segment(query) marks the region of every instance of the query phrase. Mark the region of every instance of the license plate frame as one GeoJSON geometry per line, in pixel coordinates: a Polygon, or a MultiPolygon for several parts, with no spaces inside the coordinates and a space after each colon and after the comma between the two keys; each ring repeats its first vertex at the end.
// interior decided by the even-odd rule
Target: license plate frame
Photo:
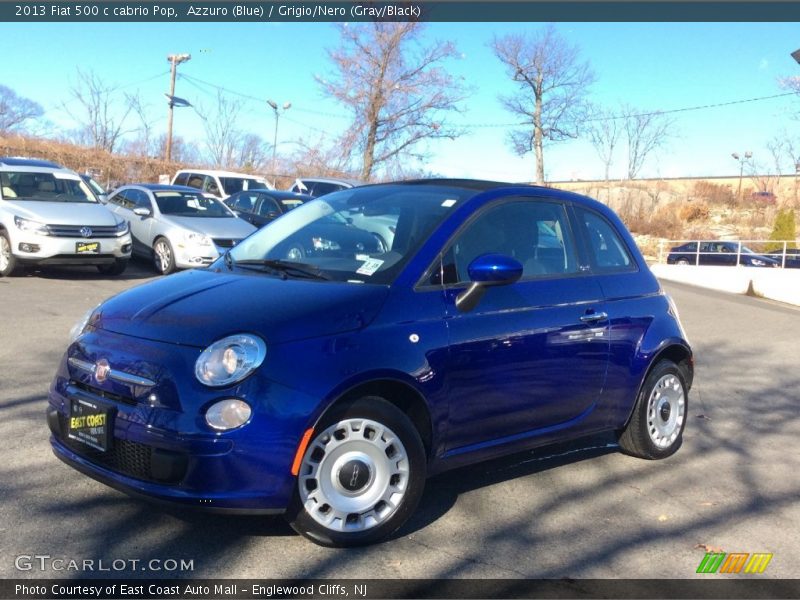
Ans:
{"type": "Polygon", "coordinates": [[[95,241],[93,242],[76,242],[76,254],[100,254],[100,242],[95,241]]]}
{"type": "Polygon", "coordinates": [[[67,421],[67,437],[101,452],[108,452],[112,446],[114,421],[116,410],[112,405],[83,398],[70,398],[70,408],[67,421]]]}

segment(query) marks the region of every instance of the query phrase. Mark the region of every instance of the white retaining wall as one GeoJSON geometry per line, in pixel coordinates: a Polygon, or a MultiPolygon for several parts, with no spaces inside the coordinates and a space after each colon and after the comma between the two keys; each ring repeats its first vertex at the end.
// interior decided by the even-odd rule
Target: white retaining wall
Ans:
{"type": "Polygon", "coordinates": [[[737,294],[746,294],[750,288],[758,296],[786,303],[800,306],[800,269],[781,269],[738,266],[734,267],[718,266],[674,265],[656,264],[650,267],[652,272],[659,278],[737,294]]]}

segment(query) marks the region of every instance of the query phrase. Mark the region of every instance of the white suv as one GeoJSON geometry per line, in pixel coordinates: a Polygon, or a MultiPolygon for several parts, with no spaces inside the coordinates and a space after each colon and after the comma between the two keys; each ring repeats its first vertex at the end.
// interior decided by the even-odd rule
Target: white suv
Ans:
{"type": "Polygon", "coordinates": [[[178,171],[172,181],[172,185],[182,185],[195,188],[222,200],[237,192],[260,189],[274,189],[264,178],[247,174],[226,171],[212,170],[187,169],[178,171]]]}
{"type": "Polygon", "coordinates": [[[101,274],[120,275],[125,269],[131,256],[132,244],[128,223],[115,215],[99,202],[78,174],[52,162],[25,158],[0,158],[0,277],[9,275],[20,265],[96,265],[101,274]]]}

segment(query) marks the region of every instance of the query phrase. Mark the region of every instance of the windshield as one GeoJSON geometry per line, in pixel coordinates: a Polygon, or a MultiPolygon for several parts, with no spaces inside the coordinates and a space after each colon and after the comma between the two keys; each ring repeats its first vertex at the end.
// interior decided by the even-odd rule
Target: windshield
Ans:
{"type": "Polygon", "coordinates": [[[221,177],[220,180],[226,195],[230,195],[245,190],[268,189],[266,183],[257,180],[253,178],[235,177],[221,177]]]}
{"type": "Polygon", "coordinates": [[[390,283],[433,231],[459,203],[475,194],[474,190],[419,184],[409,185],[389,184],[348,189],[305,203],[264,227],[231,250],[232,264],[242,268],[257,269],[263,261],[284,261],[313,267],[327,279],[357,283],[390,283]]]}
{"type": "Polygon", "coordinates": [[[86,203],[97,203],[95,196],[83,181],[78,176],[70,177],[59,173],[23,171],[17,172],[6,172],[0,173],[0,183],[2,187],[2,195],[5,200],[40,201],[48,201],[86,203]]]}
{"type": "Polygon", "coordinates": [[[155,192],[156,201],[161,214],[184,217],[215,218],[234,218],[233,214],[218,200],[206,197],[200,193],[171,191],[155,192]]]}

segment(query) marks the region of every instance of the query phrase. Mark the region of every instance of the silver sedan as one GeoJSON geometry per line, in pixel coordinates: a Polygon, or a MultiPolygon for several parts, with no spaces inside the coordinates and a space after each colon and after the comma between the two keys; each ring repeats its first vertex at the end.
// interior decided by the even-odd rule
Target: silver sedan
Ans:
{"type": "Polygon", "coordinates": [[[205,267],[209,265],[228,249],[257,229],[254,226],[237,217],[231,210],[218,200],[207,197],[194,188],[168,185],[143,184],[122,186],[108,200],[107,208],[130,223],[134,254],[153,259],[155,267],[161,274],[168,274],[179,268],[205,267]]]}

